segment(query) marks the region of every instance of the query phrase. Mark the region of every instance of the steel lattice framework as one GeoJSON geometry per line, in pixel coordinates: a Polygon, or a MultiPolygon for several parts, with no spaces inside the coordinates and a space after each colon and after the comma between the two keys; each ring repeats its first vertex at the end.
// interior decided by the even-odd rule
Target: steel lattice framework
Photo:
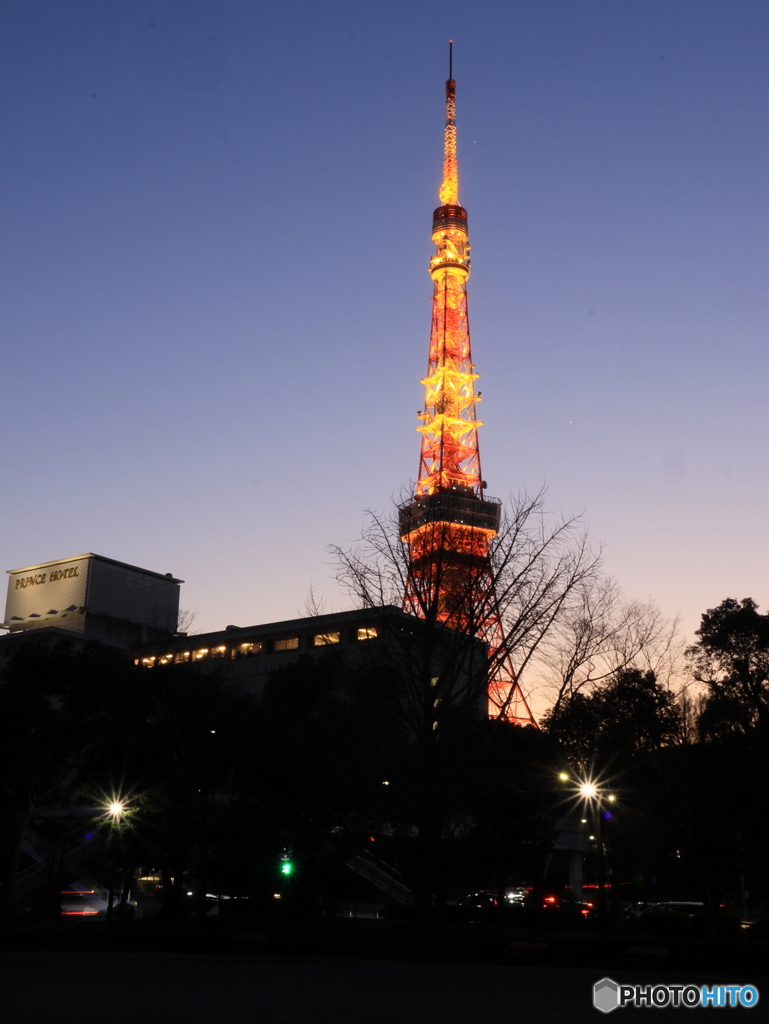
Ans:
{"type": "Polygon", "coordinates": [[[434,286],[428,370],[424,380],[425,404],[418,429],[422,435],[419,475],[414,499],[399,508],[400,537],[409,545],[409,576],[404,602],[405,610],[424,617],[434,615],[438,620],[482,638],[489,645],[491,670],[488,697],[490,718],[502,717],[518,724],[536,724],[518,685],[509,656],[504,651],[503,632],[492,570],[490,544],[499,531],[501,502],[486,496],[481,471],[476,410],[475,380],[479,379],[472,361],[466,285],[470,272],[470,252],[466,210],[459,204],[458,185],[455,81],[451,74],[446,86],[443,179],[439,192],[440,206],[434,211],[432,239],[436,249],[428,267],[434,286]]]}

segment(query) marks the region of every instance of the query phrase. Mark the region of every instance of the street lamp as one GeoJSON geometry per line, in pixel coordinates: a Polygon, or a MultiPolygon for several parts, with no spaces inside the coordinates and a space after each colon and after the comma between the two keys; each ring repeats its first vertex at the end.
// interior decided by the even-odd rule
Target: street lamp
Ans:
{"type": "MultiPolygon", "coordinates": [[[[603,804],[604,799],[608,802],[615,802],[616,798],[615,794],[607,794],[597,785],[589,780],[585,780],[579,784],[578,790],[583,799],[593,807],[595,811],[597,824],[596,836],[598,845],[599,863],[599,883],[598,902],[600,934],[604,940],[607,936],[607,922],[605,884],[605,856],[603,836],[603,821],[604,817],[603,804]]],[[[607,819],[611,817],[610,813],[605,811],[607,819]]]]}
{"type": "MultiPolygon", "coordinates": [[[[109,821],[109,833],[107,845],[108,854],[113,847],[113,832],[115,828],[121,821],[126,812],[125,803],[118,797],[113,797],[106,809],[105,814],[109,821]]],[[[111,924],[113,913],[115,890],[115,875],[114,864],[110,861],[110,868],[109,891],[106,918],[107,925],[111,924]]]]}

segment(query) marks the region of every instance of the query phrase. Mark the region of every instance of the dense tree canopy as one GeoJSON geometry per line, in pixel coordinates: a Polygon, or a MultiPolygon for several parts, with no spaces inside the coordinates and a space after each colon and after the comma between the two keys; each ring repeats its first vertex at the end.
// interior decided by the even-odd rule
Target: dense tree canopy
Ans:
{"type": "Polygon", "coordinates": [[[640,753],[656,749],[673,741],[680,730],[681,712],[672,692],[658,683],[653,672],[631,668],[618,671],[603,685],[597,688],[589,695],[578,693],[567,703],[562,703],[543,717],[543,727],[555,737],[574,765],[584,769],[596,764],[607,764],[614,760],[625,761],[640,753]]]}
{"type": "Polygon", "coordinates": [[[758,726],[764,734],[769,728],[769,615],[759,613],[757,603],[749,597],[739,601],[728,597],[717,607],[706,612],[696,633],[699,639],[687,652],[694,678],[708,687],[708,694],[701,718],[701,729],[704,736],[716,737],[734,731],[746,732],[758,726]]]}
{"type": "MultiPolygon", "coordinates": [[[[183,878],[197,892],[273,893],[281,852],[290,848],[297,865],[293,897],[310,908],[345,887],[346,863],[364,853],[393,864],[415,894],[425,923],[451,889],[528,883],[539,887],[565,817],[581,817],[557,775],[564,766],[609,782],[617,794],[616,811],[604,834],[609,867],[644,891],[703,892],[714,907],[745,889],[762,894],[767,833],[762,807],[766,800],[768,619],[750,599],[728,600],[706,613],[688,657],[706,692],[696,730],[685,727],[682,705],[651,671],[624,666],[594,687],[573,692],[544,717],[539,731],[485,718],[475,648],[452,630],[408,620],[390,608],[390,625],[348,659],[343,645],[298,660],[272,675],[259,701],[232,690],[221,665],[137,669],[120,654],[93,644],[81,650],[24,645],[6,668],[0,691],[0,833],[4,892],[7,900],[24,830],[39,811],[81,801],[97,806],[115,793],[127,798],[132,810],[125,831],[111,850],[127,878],[141,862],[161,872],[165,909],[184,911],[183,878]]],[[[586,872],[596,871],[595,852],[587,856],[586,872]]]]}

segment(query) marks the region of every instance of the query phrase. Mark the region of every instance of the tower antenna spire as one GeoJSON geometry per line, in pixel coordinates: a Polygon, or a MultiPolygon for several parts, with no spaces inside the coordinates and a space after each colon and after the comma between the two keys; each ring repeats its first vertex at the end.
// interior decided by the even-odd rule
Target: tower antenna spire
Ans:
{"type": "Polygon", "coordinates": [[[443,178],[439,193],[439,199],[443,205],[459,206],[458,194],[457,138],[456,121],[456,85],[452,76],[453,68],[453,58],[452,53],[453,41],[449,40],[449,78],[445,84],[445,116],[443,178]]]}
{"type": "MultiPolygon", "coordinates": [[[[501,501],[487,496],[481,469],[477,432],[482,425],[474,409],[481,396],[475,390],[476,374],[471,352],[466,283],[471,270],[467,215],[458,198],[455,80],[451,76],[446,83],[443,179],[439,193],[440,205],[433,213],[432,241],[436,248],[428,269],[434,285],[432,321],[427,374],[422,383],[425,388],[425,409],[420,413],[421,453],[415,496],[399,507],[399,532],[409,551],[409,568],[403,610],[479,638],[488,649],[488,716],[537,727],[515,677],[502,624],[491,559],[491,543],[500,530],[501,501]]],[[[453,73],[453,42],[449,40],[449,75],[453,73]]]]}

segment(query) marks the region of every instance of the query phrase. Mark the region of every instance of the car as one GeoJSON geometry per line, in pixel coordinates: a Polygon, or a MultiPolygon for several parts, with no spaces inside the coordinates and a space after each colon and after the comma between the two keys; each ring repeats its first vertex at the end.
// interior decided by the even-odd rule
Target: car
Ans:
{"type": "Polygon", "coordinates": [[[107,903],[105,899],[97,894],[95,890],[79,889],[70,889],[59,892],[62,916],[95,916],[106,913],[107,903]]]}
{"type": "Polygon", "coordinates": [[[644,909],[640,911],[639,916],[643,916],[655,912],[676,912],[692,917],[705,911],[705,904],[701,901],[665,901],[657,903],[648,904],[644,909]]]}
{"type": "Polygon", "coordinates": [[[469,894],[457,900],[457,905],[461,907],[476,909],[488,909],[498,906],[500,901],[497,894],[489,891],[482,891],[469,894]]]}

